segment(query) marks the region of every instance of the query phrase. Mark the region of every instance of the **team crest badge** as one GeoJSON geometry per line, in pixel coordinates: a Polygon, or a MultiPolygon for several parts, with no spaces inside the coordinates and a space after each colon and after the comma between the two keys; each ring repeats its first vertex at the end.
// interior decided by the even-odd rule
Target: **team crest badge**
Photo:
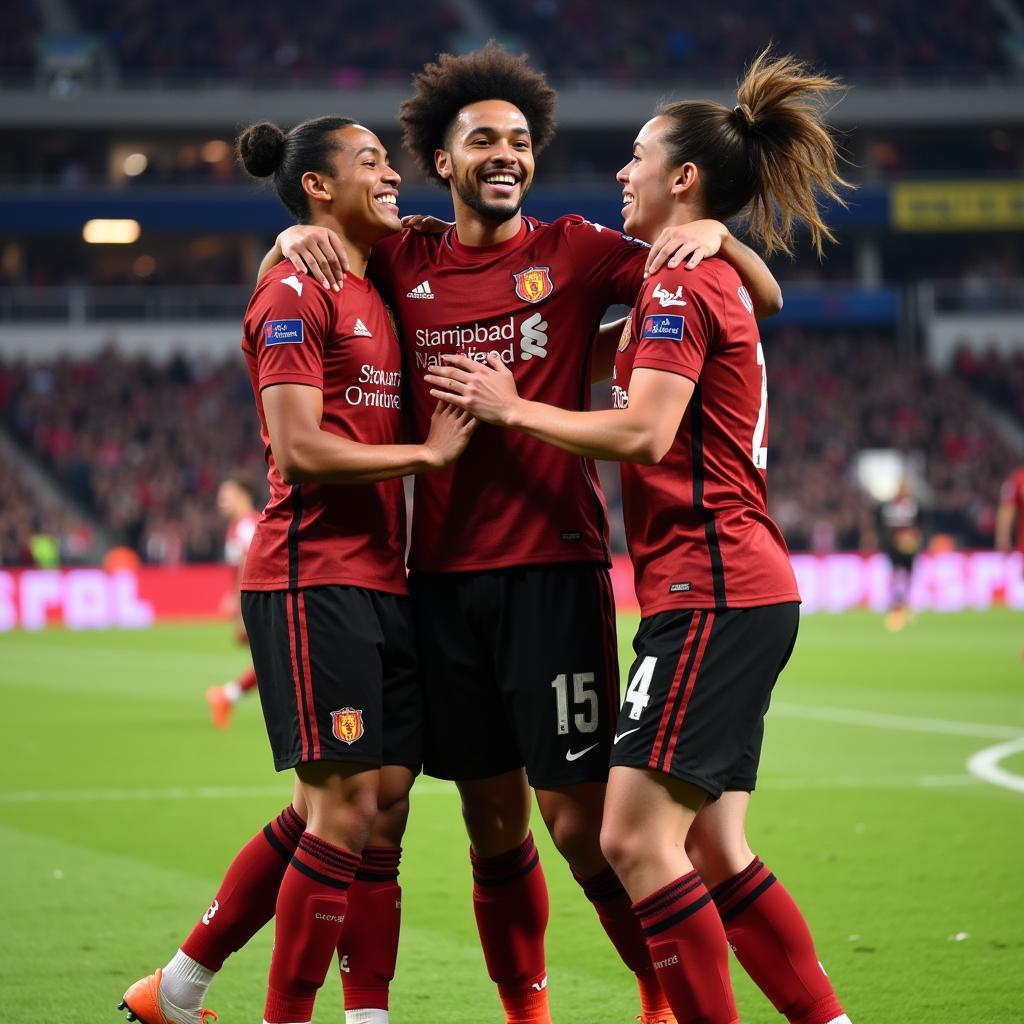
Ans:
{"type": "Polygon", "coordinates": [[[550,274],[550,267],[544,266],[534,266],[519,272],[514,275],[516,295],[524,301],[535,303],[542,300],[552,293],[554,286],[550,274]]]}
{"type": "Polygon", "coordinates": [[[333,736],[350,746],[364,735],[363,710],[347,707],[331,712],[333,736]]]}
{"type": "Polygon", "coordinates": [[[618,344],[618,350],[620,353],[626,351],[630,345],[632,325],[632,313],[626,319],[618,344]]]}

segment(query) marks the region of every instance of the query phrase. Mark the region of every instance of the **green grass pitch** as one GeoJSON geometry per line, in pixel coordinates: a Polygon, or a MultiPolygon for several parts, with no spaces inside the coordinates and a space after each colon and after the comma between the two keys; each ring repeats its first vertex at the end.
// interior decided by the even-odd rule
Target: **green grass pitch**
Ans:
{"type": "MultiPolygon", "coordinates": [[[[899,635],[885,633],[879,617],[865,613],[805,618],[794,660],[777,688],[750,825],[752,845],[787,885],[807,913],[823,961],[856,1024],[1005,1024],[1022,1021],[1024,916],[1020,866],[1024,835],[1024,792],[980,780],[966,769],[972,754],[1024,735],[1024,615],[995,612],[922,616],[899,635]]],[[[215,733],[207,721],[203,689],[238,672],[245,658],[220,625],[162,627],[145,632],[9,634],[0,639],[0,729],[5,757],[0,793],[0,837],[3,849],[0,1019],[8,1024],[116,1022],[115,1005],[127,983],[165,963],[207,905],[232,854],[288,800],[291,780],[273,774],[257,701],[242,706],[229,733],[215,733]]],[[[502,1018],[475,939],[465,841],[453,788],[428,779],[416,789],[402,872],[405,917],[391,1013],[395,1024],[492,1024],[502,1018]]],[[[557,1024],[627,1024],[638,1012],[633,985],[603,937],[592,911],[544,835],[541,847],[553,905],[548,940],[551,1002],[557,1024]]],[[[223,1024],[260,1021],[272,930],[267,928],[227,964],[208,996],[223,1024]]],[[[736,966],[734,978],[744,1024],[766,1024],[780,1018],[736,966]]],[[[333,969],[316,1007],[316,1022],[343,1022],[340,986],[333,969]]],[[[1000,765],[1012,778],[1024,776],[1024,753],[1011,754],[1000,765]]],[[[625,665],[635,621],[619,623],[625,665]]]]}

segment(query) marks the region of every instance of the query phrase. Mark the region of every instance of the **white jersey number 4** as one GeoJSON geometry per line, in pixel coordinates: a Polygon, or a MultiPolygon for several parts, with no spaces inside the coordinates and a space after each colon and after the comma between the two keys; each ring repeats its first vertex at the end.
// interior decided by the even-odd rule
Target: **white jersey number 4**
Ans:
{"type": "Polygon", "coordinates": [[[646,656],[629,683],[622,704],[631,706],[628,716],[631,720],[639,720],[642,713],[650,702],[649,689],[658,658],[654,656],[646,656]]]}
{"type": "Polygon", "coordinates": [[[767,461],[767,448],[763,443],[766,430],[767,400],[767,380],[765,358],[762,343],[758,341],[756,352],[757,365],[761,367],[761,391],[760,406],[752,441],[752,458],[755,468],[765,469],[767,461]]]}

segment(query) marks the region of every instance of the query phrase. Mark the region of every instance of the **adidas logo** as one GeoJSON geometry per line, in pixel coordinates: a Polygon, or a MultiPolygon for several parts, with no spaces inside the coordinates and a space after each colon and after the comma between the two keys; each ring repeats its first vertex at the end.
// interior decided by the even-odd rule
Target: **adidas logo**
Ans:
{"type": "Polygon", "coordinates": [[[432,299],[435,297],[427,280],[425,280],[407,293],[407,298],[418,299],[432,299]]]}
{"type": "Polygon", "coordinates": [[[372,337],[372,333],[365,325],[362,320],[357,318],[353,330],[353,334],[357,336],[372,337]]]}

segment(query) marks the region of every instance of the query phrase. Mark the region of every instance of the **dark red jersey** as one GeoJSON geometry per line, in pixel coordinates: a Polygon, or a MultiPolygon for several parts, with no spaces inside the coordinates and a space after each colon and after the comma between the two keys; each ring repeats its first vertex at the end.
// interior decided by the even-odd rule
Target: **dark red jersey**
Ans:
{"type": "Polygon", "coordinates": [[[285,260],[261,279],[245,314],[243,348],[255,396],[267,462],[270,499],[258,523],[245,565],[241,585],[242,590],[264,591],[340,583],[398,594],[407,593],[404,567],[405,509],[401,479],[363,485],[286,484],[274,460],[263,410],[262,388],[283,383],[309,385],[323,390],[322,430],[365,444],[393,444],[399,441],[401,422],[401,355],[389,314],[371,282],[347,274],[341,293],[328,292],[307,276],[298,276],[285,260]]]}
{"type": "Polygon", "coordinates": [[[1012,502],[1015,508],[1016,530],[1016,549],[1024,553],[1024,467],[1016,470],[1003,485],[1001,491],[1001,502],[1012,502]]]}
{"type": "MultiPolygon", "coordinates": [[[[483,360],[495,350],[514,374],[519,392],[525,398],[573,409],[588,408],[593,336],[609,304],[632,304],[642,282],[646,245],[572,215],[546,225],[526,217],[518,237],[496,246],[470,247],[458,243],[454,227],[439,236],[403,232],[376,245],[369,271],[397,314],[408,377],[412,420],[417,437],[424,438],[435,403],[422,376],[448,352],[483,360]]],[[[594,463],[516,432],[481,424],[461,458],[449,469],[416,477],[410,569],[435,572],[482,570],[527,564],[608,560],[607,514],[594,463]]]]}
{"type": "Polygon", "coordinates": [[[613,383],[613,404],[618,408],[628,407],[630,378],[635,369],[648,368],[682,375],[696,382],[695,391],[669,452],[655,467],[622,463],[624,518],[638,597],[644,617],[667,609],[751,607],[800,600],[783,536],[767,513],[765,471],[767,452],[767,388],[763,353],[749,297],[733,267],[719,259],[711,259],[692,271],[662,269],[645,283],[617,353],[613,383]]]}

